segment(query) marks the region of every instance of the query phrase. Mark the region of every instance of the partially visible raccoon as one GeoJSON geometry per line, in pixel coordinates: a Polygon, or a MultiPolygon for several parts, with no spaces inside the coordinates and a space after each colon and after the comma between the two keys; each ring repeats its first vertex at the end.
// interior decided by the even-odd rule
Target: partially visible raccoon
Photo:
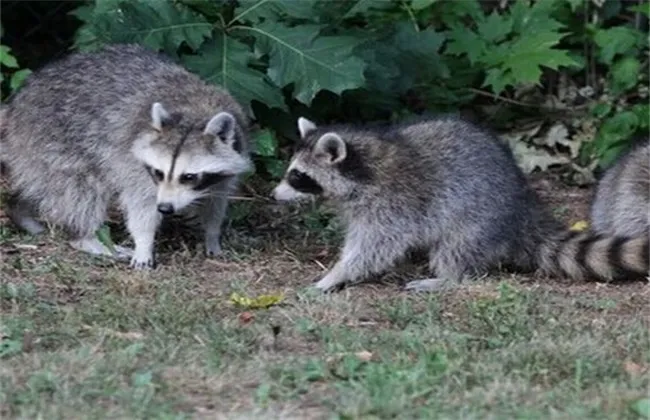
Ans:
{"type": "Polygon", "coordinates": [[[593,230],[604,235],[635,236],[642,234],[650,235],[650,141],[647,139],[635,146],[624,154],[616,163],[605,172],[597,186],[591,208],[591,222],[593,230]]]}
{"type": "Polygon", "coordinates": [[[608,280],[640,276],[648,271],[647,249],[648,238],[605,237],[569,232],[551,216],[528,185],[509,148],[487,132],[456,117],[439,117],[382,129],[373,129],[344,126],[319,127],[303,117],[297,121],[301,139],[284,178],[271,195],[281,201],[321,196],[337,203],[348,229],[339,262],[315,285],[322,291],[330,290],[345,283],[353,283],[388,270],[411,249],[428,249],[430,266],[436,277],[407,283],[407,290],[433,290],[485,272],[501,264],[527,271],[538,269],[548,274],[565,275],[573,279],[597,279],[608,280]]]}
{"type": "Polygon", "coordinates": [[[1,111],[0,159],[7,169],[11,192],[7,213],[17,225],[34,234],[44,230],[34,217],[39,216],[66,229],[72,235],[70,243],[73,247],[91,253],[130,259],[134,268],[148,268],[154,265],[154,239],[162,216],[185,211],[198,213],[204,229],[206,254],[219,254],[221,226],[227,206],[228,195],[237,183],[238,176],[251,168],[248,140],[248,122],[240,105],[224,90],[208,84],[162,55],[137,45],[113,45],[91,53],[75,53],[49,64],[31,75],[21,89],[1,111]],[[135,250],[117,247],[117,253],[107,249],[94,234],[105,220],[108,207],[114,199],[125,214],[127,228],[135,243],[135,250]]]}

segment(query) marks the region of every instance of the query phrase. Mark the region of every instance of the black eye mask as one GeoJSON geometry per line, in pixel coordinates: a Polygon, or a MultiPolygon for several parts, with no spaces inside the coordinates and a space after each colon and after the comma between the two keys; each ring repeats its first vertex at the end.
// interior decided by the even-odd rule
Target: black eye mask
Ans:
{"type": "Polygon", "coordinates": [[[322,194],[323,188],[313,179],[306,174],[295,169],[292,169],[287,176],[287,181],[290,186],[296,190],[303,193],[317,195],[322,194]]]}

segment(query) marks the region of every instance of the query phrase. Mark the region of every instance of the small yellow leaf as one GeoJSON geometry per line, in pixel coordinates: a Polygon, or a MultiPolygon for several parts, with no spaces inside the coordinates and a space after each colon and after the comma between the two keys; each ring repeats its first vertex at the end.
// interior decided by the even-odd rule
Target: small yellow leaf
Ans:
{"type": "Polygon", "coordinates": [[[230,297],[230,301],[241,306],[248,308],[267,308],[276,304],[283,300],[284,296],[280,294],[274,295],[262,295],[255,298],[251,298],[241,295],[237,293],[232,293],[230,297]]]}
{"type": "Polygon", "coordinates": [[[570,229],[572,231],[578,231],[578,232],[586,230],[589,226],[589,223],[586,221],[584,219],[573,224],[570,229]]]}

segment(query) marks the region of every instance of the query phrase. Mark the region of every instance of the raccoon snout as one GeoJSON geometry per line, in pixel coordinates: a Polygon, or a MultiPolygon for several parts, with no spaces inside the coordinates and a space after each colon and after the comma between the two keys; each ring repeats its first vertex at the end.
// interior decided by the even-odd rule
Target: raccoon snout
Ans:
{"type": "Polygon", "coordinates": [[[171,203],[161,203],[157,205],[157,210],[161,213],[165,215],[169,215],[174,213],[175,209],[171,203]]]}

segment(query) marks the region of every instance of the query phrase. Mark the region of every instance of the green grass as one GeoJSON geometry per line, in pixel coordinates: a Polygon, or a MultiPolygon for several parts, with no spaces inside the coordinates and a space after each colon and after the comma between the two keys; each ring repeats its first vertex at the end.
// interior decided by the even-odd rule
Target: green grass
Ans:
{"type": "Polygon", "coordinates": [[[635,419],[649,388],[650,344],[650,297],[647,286],[639,283],[621,286],[534,281],[521,277],[493,278],[437,295],[412,295],[401,291],[395,282],[364,284],[326,297],[309,289],[309,281],[336,257],[337,243],[327,235],[290,241],[275,237],[250,238],[232,232],[224,258],[208,261],[188,246],[161,252],[160,268],[151,274],[133,273],[123,264],[84,256],[70,250],[57,235],[34,238],[19,235],[0,220],[0,337],[0,418],[132,418],[180,419],[189,418],[258,418],[387,419],[391,418],[510,419],[635,419]],[[233,290],[251,295],[282,292],[287,296],[283,304],[254,312],[254,319],[246,324],[239,319],[243,310],[228,301],[233,290]]]}

